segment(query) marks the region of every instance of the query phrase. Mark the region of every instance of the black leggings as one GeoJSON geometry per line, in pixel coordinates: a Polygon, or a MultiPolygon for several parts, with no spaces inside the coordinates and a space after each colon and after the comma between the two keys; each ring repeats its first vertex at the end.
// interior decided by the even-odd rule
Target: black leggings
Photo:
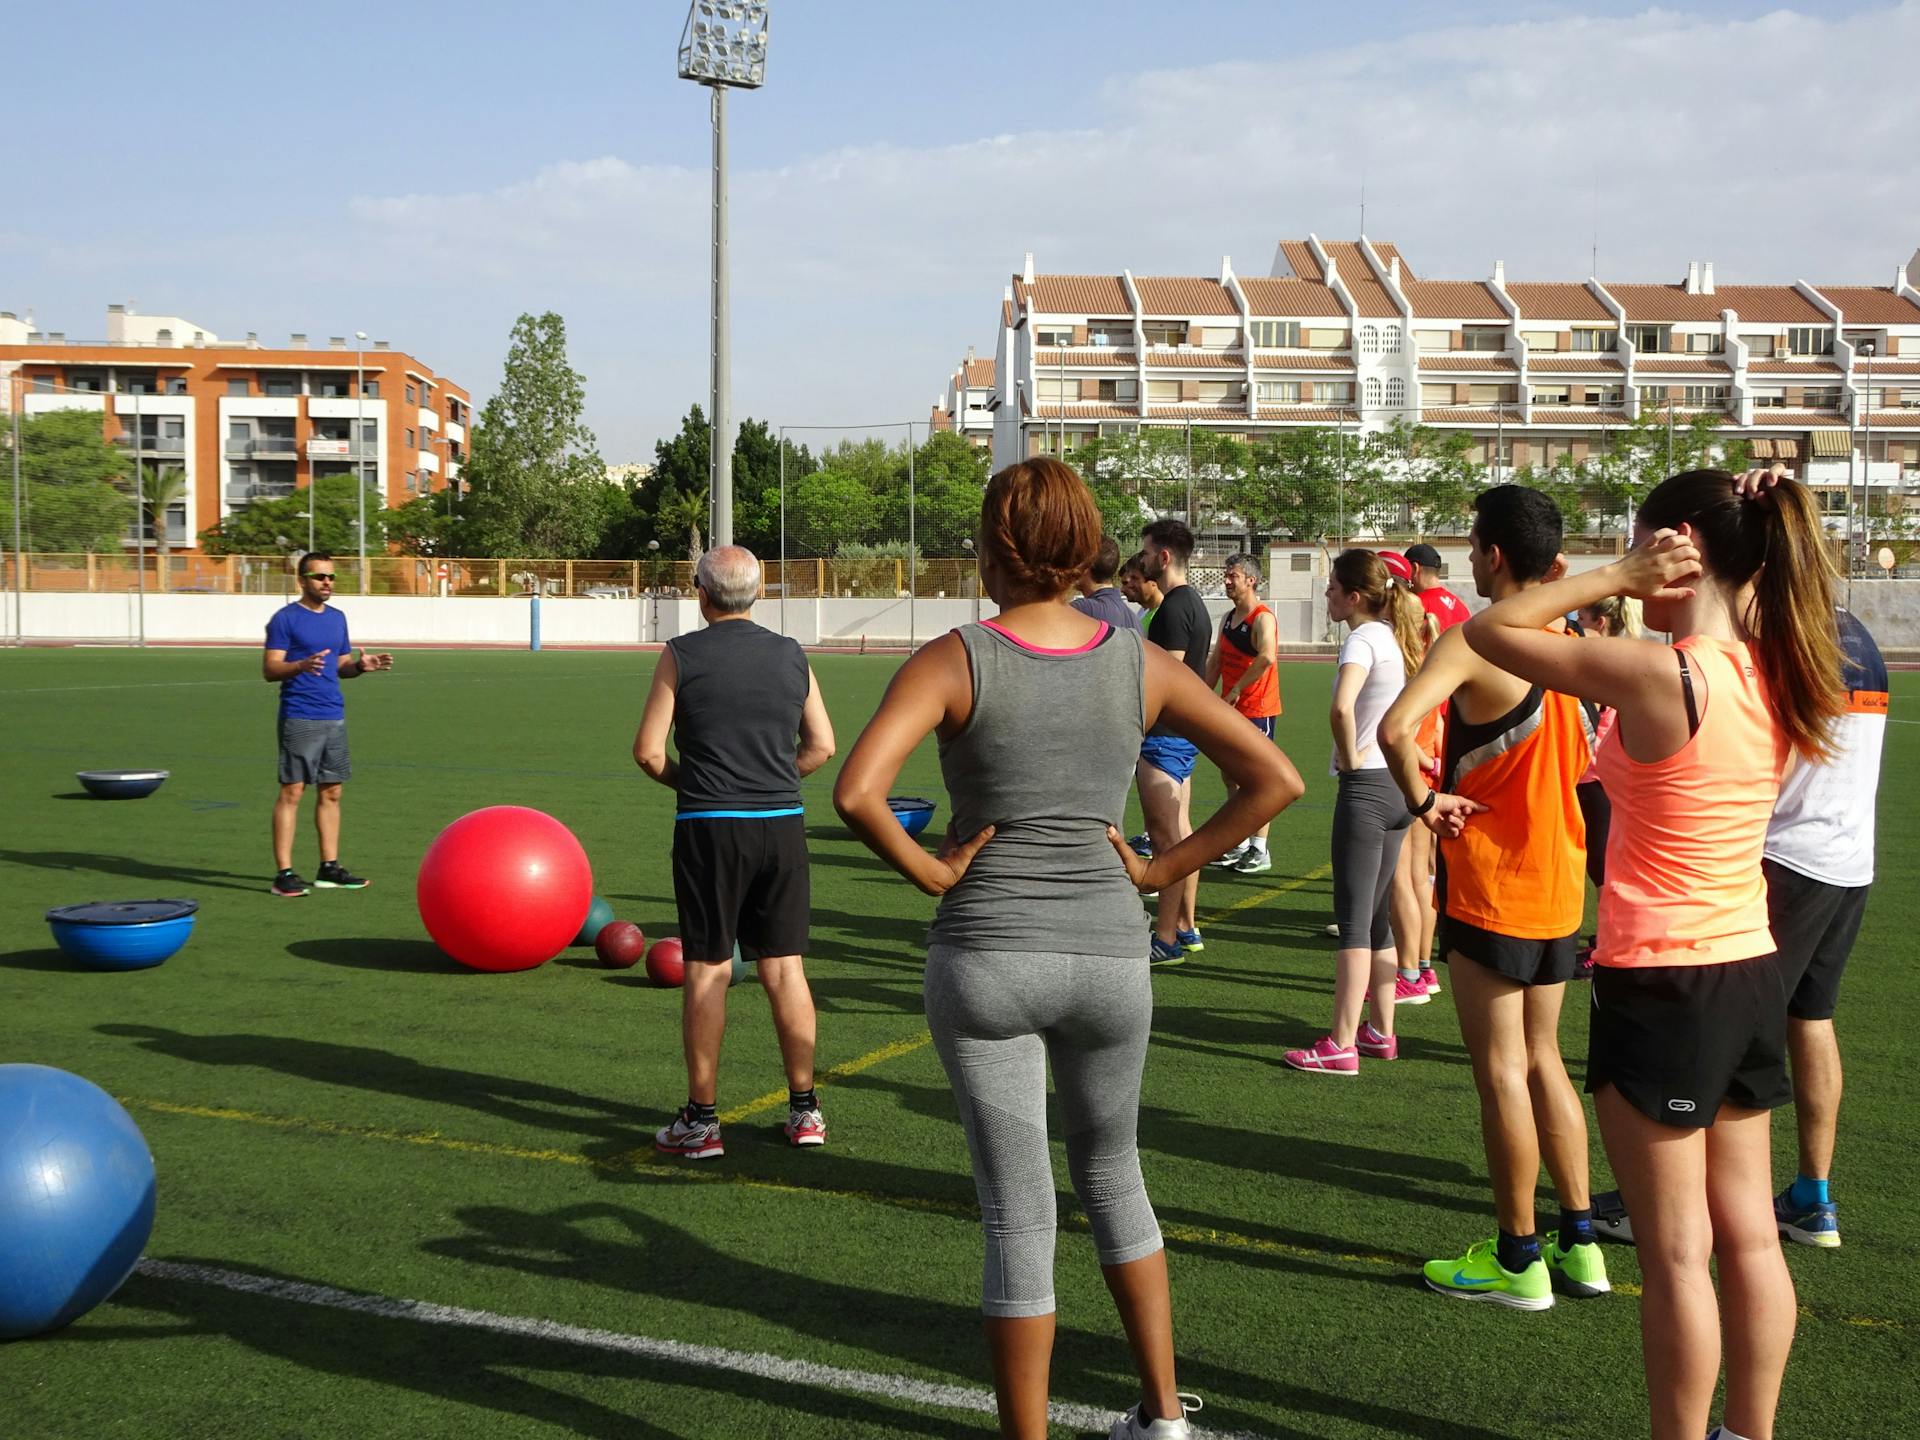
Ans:
{"type": "Polygon", "coordinates": [[[1402,795],[1387,769],[1347,771],[1339,775],[1332,830],[1332,861],[1336,918],[1340,949],[1392,950],[1390,892],[1400,850],[1412,818],[1402,795]]]}
{"type": "Polygon", "coordinates": [[[1586,867],[1588,876],[1597,890],[1604,884],[1605,854],[1610,827],[1611,803],[1599,781],[1586,781],[1576,785],[1576,795],[1586,826],[1586,867]]]}

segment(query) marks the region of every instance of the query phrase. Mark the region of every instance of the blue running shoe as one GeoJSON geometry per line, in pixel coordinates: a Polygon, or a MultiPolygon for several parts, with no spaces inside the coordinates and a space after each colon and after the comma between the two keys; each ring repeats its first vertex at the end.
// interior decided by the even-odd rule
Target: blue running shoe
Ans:
{"type": "Polygon", "coordinates": [[[1157,935],[1150,938],[1149,963],[1151,968],[1163,968],[1184,963],[1185,955],[1181,944],[1177,942],[1170,943],[1162,941],[1157,935]]]}
{"type": "Polygon", "coordinates": [[[1145,832],[1141,832],[1128,838],[1127,844],[1135,853],[1143,858],[1151,859],[1154,853],[1150,835],[1145,832]]]}
{"type": "Polygon", "coordinates": [[[1201,953],[1205,948],[1201,934],[1197,929],[1176,931],[1176,939],[1179,946],[1185,953],[1201,953]]]}
{"type": "Polygon", "coordinates": [[[1782,1235],[1795,1243],[1820,1248],[1840,1248],[1841,1240],[1837,1222],[1837,1206],[1831,1202],[1820,1202],[1805,1207],[1792,1203],[1790,1187],[1774,1199],[1774,1211],[1778,1228],[1782,1235]]]}

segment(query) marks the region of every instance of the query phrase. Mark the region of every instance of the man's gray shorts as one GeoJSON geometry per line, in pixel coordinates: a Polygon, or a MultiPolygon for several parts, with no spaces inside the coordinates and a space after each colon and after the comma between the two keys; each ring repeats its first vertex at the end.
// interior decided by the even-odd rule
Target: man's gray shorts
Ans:
{"type": "Polygon", "coordinates": [[[311,719],[281,716],[278,726],[279,748],[279,780],[281,784],[331,784],[344,782],[352,778],[345,719],[311,719]]]}

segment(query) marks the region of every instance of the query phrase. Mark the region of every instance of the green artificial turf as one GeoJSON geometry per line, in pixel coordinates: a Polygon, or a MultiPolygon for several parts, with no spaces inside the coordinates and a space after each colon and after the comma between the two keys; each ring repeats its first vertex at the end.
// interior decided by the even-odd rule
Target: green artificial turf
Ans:
{"type": "MultiPolygon", "coordinates": [[[[0,652],[0,1057],[67,1067],[124,1098],[155,1152],[161,1191],[152,1258],[979,1388],[988,1382],[977,1311],[981,1241],[961,1134],[919,1010],[920,937],[931,905],[844,835],[830,808],[833,766],[808,781],[821,1068],[894,1053],[822,1089],[832,1143],[816,1153],[783,1146],[780,1105],[728,1127],[725,1160],[695,1170],[650,1155],[650,1133],[684,1096],[676,994],[599,967],[586,949],[517,976],[471,974],[443,959],[419,927],[413,868],[439,827],[482,804],[536,805],[572,826],[593,860],[596,889],[651,935],[672,931],[669,795],[639,775],[628,754],[652,659],[636,654],[404,652],[395,671],[347,686],[356,779],[346,788],[344,859],[374,886],[284,902],[267,895],[274,699],[250,650],[0,652]],[[158,970],[84,974],[53,950],[41,913],[53,904],[178,895],[202,902],[192,943],[158,970]],[[166,787],[140,803],[76,799],[75,769],[169,767],[166,787]]],[[[1474,1093],[1449,999],[1400,1014],[1404,1059],[1343,1085],[1285,1072],[1280,1053],[1323,1034],[1330,1012],[1326,667],[1287,665],[1280,737],[1309,781],[1309,795],[1274,827],[1272,874],[1203,878],[1206,954],[1155,978],[1156,1021],[1141,1118],[1142,1163],[1170,1248],[1182,1385],[1207,1397],[1207,1423],[1274,1436],[1613,1437],[1643,1430],[1636,1302],[1628,1293],[1532,1315],[1448,1301],[1419,1286],[1417,1263],[1492,1233],[1474,1093]]],[[[941,1436],[989,1433],[986,1417],[614,1353],[558,1338],[508,1337],[137,1276],[114,1299],[61,1334],[0,1346],[0,1432],[10,1436],[941,1436]]],[[[1898,1082],[1917,1060],[1898,939],[1915,926],[1915,730],[1897,722],[1889,734],[1878,886],[1842,997],[1848,1085],[1836,1173],[1846,1248],[1788,1253],[1804,1308],[1779,1433],[1892,1434],[1909,1422],[1919,1248],[1901,1218],[1912,1128],[1898,1082]]],[[[1116,1412],[1132,1398],[1126,1351],[1062,1163],[1055,1397],[1116,1412]]],[[[750,986],[732,992],[722,1110],[783,1088],[767,1007],[750,986]]],[[[846,752],[897,662],[838,656],[814,662],[846,752]]],[[[915,755],[898,789],[943,797],[931,746],[915,755]]],[[[1584,1048],[1584,993],[1572,988],[1564,1030],[1577,1081],[1584,1048]]],[[[1777,1123],[1776,1172],[1793,1173],[1791,1113],[1777,1123]]],[[[1638,1279],[1631,1249],[1607,1248],[1616,1284],[1638,1279]]],[[[1218,803],[1218,777],[1201,767],[1196,808],[1218,803]]],[[[304,815],[297,863],[311,875],[313,836],[304,815]]],[[[1920,687],[1896,676],[1895,720],[1920,687]]],[[[1610,1184],[1595,1133],[1595,1188],[1610,1184]]]]}

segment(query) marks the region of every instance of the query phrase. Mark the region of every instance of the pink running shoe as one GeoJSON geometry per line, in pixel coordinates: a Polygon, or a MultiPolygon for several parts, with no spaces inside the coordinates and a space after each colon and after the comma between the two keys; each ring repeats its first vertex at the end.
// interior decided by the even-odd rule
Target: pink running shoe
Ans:
{"type": "Polygon", "coordinates": [[[1418,980],[1409,981],[1404,975],[1396,974],[1394,998],[1395,1005],[1423,1005],[1431,1002],[1431,994],[1423,983],[1418,980]]]}
{"type": "Polygon", "coordinates": [[[1368,1022],[1363,1024],[1357,1034],[1355,1048],[1359,1054],[1371,1059],[1397,1060],[1397,1035],[1384,1035],[1368,1022]]]}
{"type": "Polygon", "coordinates": [[[1438,995],[1443,991],[1437,975],[1437,966],[1422,966],[1419,973],[1420,981],[1429,997],[1438,995]]]}
{"type": "Polygon", "coordinates": [[[1308,1049],[1287,1051],[1282,1060],[1289,1067],[1302,1072],[1354,1077],[1358,1071],[1358,1051],[1352,1047],[1343,1048],[1336,1045],[1330,1036],[1325,1036],[1308,1049]]]}
{"type": "Polygon", "coordinates": [[[825,1144],[827,1134],[826,1126],[819,1108],[805,1110],[791,1110],[784,1131],[789,1144],[797,1147],[818,1146],[825,1144]]]}

